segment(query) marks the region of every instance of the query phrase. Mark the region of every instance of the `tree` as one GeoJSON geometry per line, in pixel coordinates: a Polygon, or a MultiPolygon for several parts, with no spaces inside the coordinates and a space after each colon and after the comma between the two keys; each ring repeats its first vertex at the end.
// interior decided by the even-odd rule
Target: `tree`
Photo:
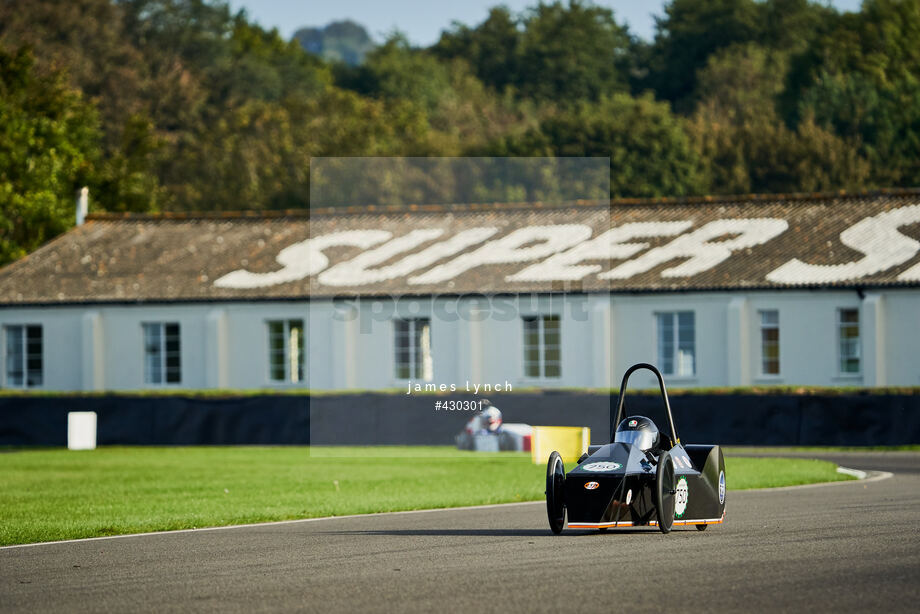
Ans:
{"type": "Polygon", "coordinates": [[[665,9],[665,17],[656,19],[656,36],[651,52],[649,82],[659,97],[674,102],[689,98],[695,90],[695,78],[697,71],[703,67],[710,55],[720,49],[731,45],[756,40],[759,28],[757,8],[753,0],[673,0],[665,9]]]}
{"type": "Polygon", "coordinates": [[[603,96],[627,90],[626,55],[630,42],[627,29],[616,23],[612,10],[576,0],[571,0],[566,7],[561,2],[539,4],[526,14],[521,42],[521,61],[517,81],[518,88],[523,96],[565,104],[574,100],[596,100],[603,96]]]}
{"type": "Polygon", "coordinates": [[[552,113],[541,121],[539,127],[515,136],[509,136],[492,145],[489,151],[492,155],[610,157],[610,191],[612,196],[677,196],[702,193],[706,188],[699,160],[690,142],[682,120],[672,114],[667,104],[654,101],[650,95],[634,98],[626,94],[617,94],[594,103],[583,102],[579,106],[552,113]]]}
{"type": "Polygon", "coordinates": [[[866,0],[860,13],[842,15],[828,33],[815,40],[793,63],[782,100],[782,110],[787,121],[792,127],[811,117],[820,126],[859,144],[861,154],[872,163],[872,183],[888,186],[912,186],[920,183],[920,79],[920,0],[866,0]]]}
{"type": "Polygon", "coordinates": [[[45,76],[38,74],[32,54],[26,47],[11,53],[0,48],[0,263],[6,263],[21,257],[66,229],[74,222],[74,191],[91,177],[93,159],[98,153],[99,134],[96,113],[80,94],[66,86],[64,78],[59,74],[45,76]]]}
{"type": "Polygon", "coordinates": [[[116,211],[146,211],[157,208],[163,202],[164,194],[156,176],[156,164],[164,144],[153,117],[159,108],[167,118],[196,107],[194,101],[197,89],[175,73],[157,77],[141,52],[131,44],[125,29],[123,5],[104,0],[72,0],[68,2],[49,0],[34,0],[27,3],[0,2],[0,44],[14,49],[27,44],[33,49],[37,75],[59,75],[99,111],[102,153],[95,168],[93,182],[101,188],[93,190],[93,207],[116,211]]]}
{"type": "Polygon", "coordinates": [[[822,191],[865,188],[869,172],[868,162],[859,156],[857,145],[819,127],[810,117],[791,130],[775,111],[775,99],[782,90],[787,61],[787,55],[752,44],[729,47],[714,55],[698,77],[702,97],[689,124],[691,138],[702,159],[714,193],[822,191]]]}
{"type": "Polygon", "coordinates": [[[793,53],[803,50],[814,37],[818,36],[837,15],[833,9],[805,0],[767,0],[763,2],[752,0],[673,0],[665,9],[665,17],[657,19],[655,40],[648,53],[648,76],[641,84],[653,88],[658,96],[674,103],[678,110],[687,111],[691,108],[693,99],[705,94],[697,88],[696,76],[714,53],[734,45],[753,43],[774,51],[793,53]]]}
{"type": "Polygon", "coordinates": [[[449,60],[462,59],[469,63],[477,77],[488,86],[500,92],[517,85],[520,62],[521,34],[517,19],[506,7],[500,6],[490,9],[488,18],[475,28],[455,22],[450,30],[443,33],[439,41],[431,49],[440,58],[449,60]]]}
{"type": "Polygon", "coordinates": [[[504,8],[493,8],[487,19],[475,29],[456,24],[452,30],[445,33],[433,50],[442,58],[462,58],[469,62],[475,74],[485,83],[500,92],[510,88],[516,91],[520,97],[565,104],[584,99],[597,100],[600,96],[628,90],[628,52],[631,42],[627,29],[617,23],[611,10],[578,0],[570,0],[567,5],[561,2],[541,3],[516,17],[504,8]]]}

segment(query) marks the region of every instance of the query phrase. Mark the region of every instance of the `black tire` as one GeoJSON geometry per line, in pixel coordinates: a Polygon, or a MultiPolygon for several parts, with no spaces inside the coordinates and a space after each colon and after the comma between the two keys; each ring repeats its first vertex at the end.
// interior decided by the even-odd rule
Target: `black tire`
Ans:
{"type": "Polygon", "coordinates": [[[548,520],[553,534],[560,534],[564,528],[566,511],[564,497],[565,473],[564,465],[561,457],[557,451],[553,451],[548,459],[546,481],[546,497],[548,520]]]}
{"type": "Polygon", "coordinates": [[[458,449],[463,450],[474,450],[474,445],[473,438],[471,434],[465,431],[456,436],[456,441],[458,449]]]}
{"type": "Polygon", "coordinates": [[[675,501],[676,487],[674,466],[673,461],[669,453],[666,451],[659,455],[655,489],[655,504],[658,527],[661,532],[666,534],[671,531],[675,515],[675,501]]]}
{"type": "Polygon", "coordinates": [[[499,451],[515,451],[515,441],[511,434],[506,432],[499,433],[499,451]]]}
{"type": "Polygon", "coordinates": [[[697,524],[695,528],[699,531],[704,531],[709,526],[706,524],[697,524]]]}

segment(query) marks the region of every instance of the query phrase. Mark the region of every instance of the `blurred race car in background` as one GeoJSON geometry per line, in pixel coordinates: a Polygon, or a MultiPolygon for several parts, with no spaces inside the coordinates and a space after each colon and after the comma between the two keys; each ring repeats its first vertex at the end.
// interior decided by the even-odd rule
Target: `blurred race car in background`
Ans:
{"type": "Polygon", "coordinates": [[[501,411],[484,398],[481,402],[484,409],[469,420],[463,431],[455,437],[457,449],[488,452],[505,451],[530,451],[532,443],[532,429],[531,425],[520,423],[504,423],[501,411]]]}

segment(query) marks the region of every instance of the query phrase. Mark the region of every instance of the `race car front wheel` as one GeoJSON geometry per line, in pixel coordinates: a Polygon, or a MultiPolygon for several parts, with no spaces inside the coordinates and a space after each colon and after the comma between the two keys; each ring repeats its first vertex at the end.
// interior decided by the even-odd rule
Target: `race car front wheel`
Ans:
{"type": "Polygon", "coordinates": [[[566,511],[564,497],[565,473],[564,466],[561,456],[557,451],[553,451],[548,459],[546,481],[546,501],[548,518],[551,530],[555,534],[560,534],[564,527],[566,511]]]}
{"type": "Polygon", "coordinates": [[[675,515],[675,499],[676,489],[674,463],[669,453],[665,450],[658,459],[658,464],[655,491],[655,506],[659,530],[663,533],[671,532],[675,515]]]}

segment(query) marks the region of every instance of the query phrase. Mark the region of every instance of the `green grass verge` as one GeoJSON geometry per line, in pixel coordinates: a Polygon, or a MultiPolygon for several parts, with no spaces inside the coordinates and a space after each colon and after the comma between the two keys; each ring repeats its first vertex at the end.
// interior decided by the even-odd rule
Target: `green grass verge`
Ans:
{"type": "Polygon", "coordinates": [[[830,453],[837,452],[915,452],[920,451],[920,444],[910,444],[908,445],[880,446],[814,446],[792,447],[759,447],[733,446],[724,448],[725,453],[735,455],[766,453],[799,453],[826,452],[830,453]]]}
{"type": "MultiPolygon", "coordinates": [[[[332,448],[277,447],[185,447],[177,448],[107,447],[83,453],[57,449],[0,452],[0,545],[300,518],[536,500],[543,499],[545,467],[532,464],[528,453],[472,453],[441,447],[332,448]]],[[[844,479],[829,462],[806,460],[728,457],[727,462],[728,489],[745,489],[844,479]]]]}
{"type": "Polygon", "coordinates": [[[761,488],[770,488],[823,482],[844,481],[855,479],[851,476],[837,473],[835,464],[823,460],[779,458],[756,458],[726,455],[726,483],[729,490],[743,490],[761,488]]]}

